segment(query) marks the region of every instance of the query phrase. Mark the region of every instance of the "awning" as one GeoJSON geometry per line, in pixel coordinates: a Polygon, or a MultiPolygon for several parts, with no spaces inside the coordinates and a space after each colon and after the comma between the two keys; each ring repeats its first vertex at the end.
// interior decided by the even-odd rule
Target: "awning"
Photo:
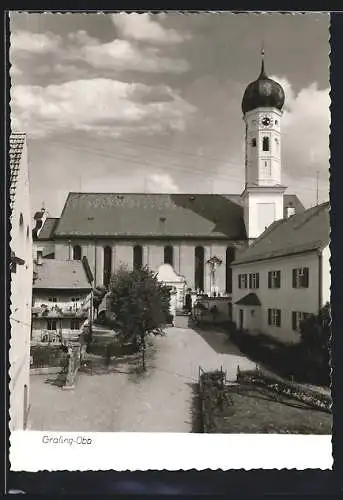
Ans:
{"type": "Polygon", "coordinates": [[[248,294],[236,302],[236,305],[255,306],[260,306],[261,304],[260,300],[259,299],[255,293],[250,293],[248,294]]]}

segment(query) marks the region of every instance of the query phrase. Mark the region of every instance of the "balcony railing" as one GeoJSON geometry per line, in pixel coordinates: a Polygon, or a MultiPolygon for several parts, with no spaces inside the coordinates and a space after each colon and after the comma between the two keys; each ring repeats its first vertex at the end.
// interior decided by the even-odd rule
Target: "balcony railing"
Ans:
{"type": "Polygon", "coordinates": [[[76,306],[65,307],[42,305],[41,306],[32,308],[32,316],[39,318],[75,318],[86,319],[89,314],[89,306],[83,307],[74,307],[76,306]]]}

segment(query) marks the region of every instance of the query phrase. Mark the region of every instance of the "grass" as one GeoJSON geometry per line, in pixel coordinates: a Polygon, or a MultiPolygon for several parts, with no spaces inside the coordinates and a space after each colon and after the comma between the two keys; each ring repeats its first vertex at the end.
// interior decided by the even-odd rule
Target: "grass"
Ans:
{"type": "Polygon", "coordinates": [[[216,410],[213,421],[216,433],[259,433],[302,434],[332,434],[332,415],[312,408],[292,398],[276,395],[267,389],[248,385],[244,386],[226,387],[227,398],[222,412],[216,410]]]}

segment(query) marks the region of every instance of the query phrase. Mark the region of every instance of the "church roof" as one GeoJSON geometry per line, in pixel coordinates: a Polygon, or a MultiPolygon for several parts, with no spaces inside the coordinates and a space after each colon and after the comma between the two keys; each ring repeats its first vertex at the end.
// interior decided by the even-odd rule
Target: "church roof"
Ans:
{"type": "MultiPolygon", "coordinates": [[[[150,237],[161,238],[220,238],[241,241],[246,239],[241,196],[237,194],[232,195],[220,194],[173,194],[115,193],[69,193],[67,200],[60,219],[47,219],[37,239],[91,237],[138,238],[150,237]]],[[[293,206],[297,212],[305,209],[296,195],[285,195],[285,211],[287,206],[293,206]]]]}
{"type": "Polygon", "coordinates": [[[243,208],[240,195],[183,194],[99,193],[70,193],[55,231],[55,237],[166,237],[229,238],[233,240],[242,240],[246,239],[243,215],[243,208]]]}
{"type": "Polygon", "coordinates": [[[279,220],[270,225],[262,234],[251,246],[237,254],[237,258],[231,265],[235,265],[257,261],[266,260],[274,258],[311,251],[319,250],[325,247],[329,243],[330,235],[329,201],[296,214],[286,219],[279,220]]]}
{"type": "Polygon", "coordinates": [[[91,286],[88,281],[83,263],[81,261],[69,260],[62,261],[53,259],[43,259],[42,264],[34,266],[35,279],[33,285],[34,290],[44,289],[65,290],[69,289],[90,290],[91,286]]]}
{"type": "Polygon", "coordinates": [[[12,211],[14,205],[17,187],[17,183],[20,169],[21,161],[25,143],[25,134],[21,133],[12,133],[9,139],[9,147],[10,169],[10,207],[12,211]]]}

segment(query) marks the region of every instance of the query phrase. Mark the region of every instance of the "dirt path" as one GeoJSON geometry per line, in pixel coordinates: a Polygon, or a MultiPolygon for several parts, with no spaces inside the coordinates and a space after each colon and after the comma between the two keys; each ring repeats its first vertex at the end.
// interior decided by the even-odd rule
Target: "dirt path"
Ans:
{"type": "Polygon", "coordinates": [[[251,362],[229,343],[226,336],[217,332],[198,332],[189,328],[169,328],[165,337],[153,338],[147,362],[148,370],[146,374],[132,373],[132,366],[127,361],[115,366],[115,372],[96,370],[92,374],[79,373],[76,389],[72,391],[63,391],[50,383],[46,383],[47,376],[31,376],[31,430],[79,431],[174,432],[192,432],[192,409],[194,393],[194,386],[197,382],[199,365],[206,370],[217,369],[221,366],[226,370],[229,378],[235,378],[238,364],[241,368],[252,368],[256,365],[251,362]]]}

